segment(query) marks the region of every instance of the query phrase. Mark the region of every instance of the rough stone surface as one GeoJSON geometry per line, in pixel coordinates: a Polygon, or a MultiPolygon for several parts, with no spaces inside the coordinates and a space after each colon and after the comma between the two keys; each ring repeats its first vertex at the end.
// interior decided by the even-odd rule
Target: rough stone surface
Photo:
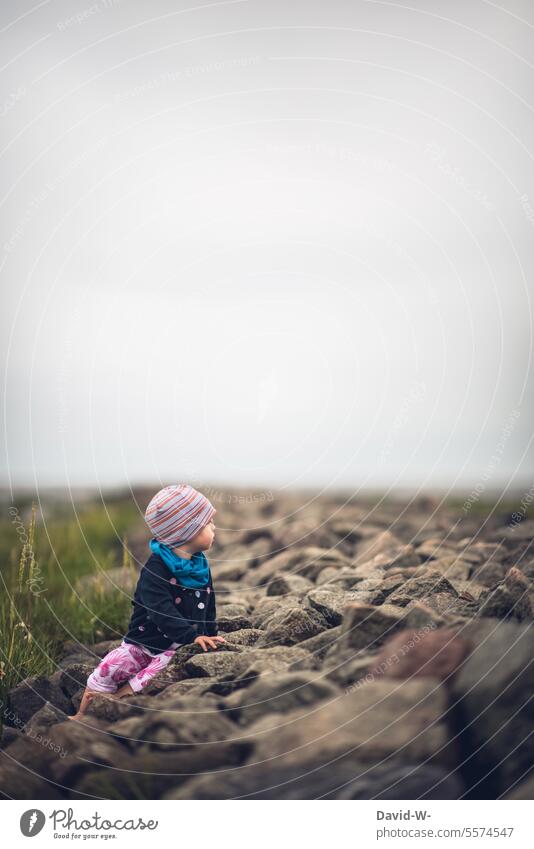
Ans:
{"type": "Polygon", "coordinates": [[[340,642],[343,646],[347,646],[355,650],[364,649],[381,644],[397,629],[402,627],[404,615],[403,609],[387,604],[377,607],[362,603],[348,603],[343,618],[340,642]]]}
{"type": "Polygon", "coordinates": [[[482,782],[477,788],[480,798],[494,798],[493,793],[504,793],[531,768],[534,761],[534,700],[532,696],[532,682],[534,678],[534,632],[531,626],[489,619],[486,623],[475,623],[462,629],[461,636],[475,643],[474,649],[453,680],[453,698],[458,701],[456,708],[458,726],[461,731],[463,745],[475,753],[471,763],[467,765],[470,783],[482,782]]]}
{"type": "MultiPolygon", "coordinates": [[[[53,674],[25,679],[8,694],[0,747],[0,797],[23,799],[59,799],[64,806],[80,799],[210,799],[225,798],[336,799],[533,798],[528,771],[533,762],[532,637],[534,563],[530,519],[511,527],[510,514],[493,507],[482,519],[480,509],[467,513],[434,496],[418,496],[409,502],[357,498],[325,493],[311,499],[286,491],[254,501],[233,493],[218,497],[218,533],[210,561],[216,589],[219,630],[227,641],[209,653],[192,644],[180,647],[166,668],[141,692],[120,701],[96,697],[82,723],[69,720],[79,704],[87,677],[102,657],[121,642],[115,631],[93,646],[66,640],[53,674]]],[[[139,523],[127,535],[146,551],[146,534],[139,523]]],[[[84,584],[88,602],[95,588],[91,579],[84,584]]]]}

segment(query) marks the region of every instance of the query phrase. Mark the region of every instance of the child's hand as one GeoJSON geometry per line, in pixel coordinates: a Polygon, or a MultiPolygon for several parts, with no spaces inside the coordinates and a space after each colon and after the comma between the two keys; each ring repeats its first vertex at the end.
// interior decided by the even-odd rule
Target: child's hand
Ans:
{"type": "Polygon", "coordinates": [[[208,646],[213,649],[217,649],[217,643],[224,643],[225,639],[220,636],[207,637],[209,636],[198,636],[194,641],[194,643],[199,644],[202,648],[204,652],[208,650],[208,646]]]}

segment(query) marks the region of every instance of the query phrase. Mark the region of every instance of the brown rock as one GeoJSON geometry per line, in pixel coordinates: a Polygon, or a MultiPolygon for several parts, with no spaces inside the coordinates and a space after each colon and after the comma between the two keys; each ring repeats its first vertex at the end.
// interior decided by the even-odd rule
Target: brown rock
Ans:
{"type": "Polygon", "coordinates": [[[325,678],[309,672],[292,672],[266,675],[260,675],[249,688],[236,692],[226,699],[224,706],[230,717],[242,725],[248,725],[262,716],[272,713],[284,713],[322,700],[336,698],[340,691],[325,678]]]}
{"type": "Polygon", "coordinates": [[[448,707],[446,693],[430,679],[419,679],[401,683],[383,679],[367,683],[338,698],[317,704],[313,711],[303,710],[264,717],[249,729],[250,735],[247,739],[254,745],[253,762],[268,759],[271,768],[278,765],[278,759],[285,764],[298,763],[302,769],[311,769],[322,764],[335,761],[337,766],[345,760],[368,762],[376,762],[384,759],[414,761],[429,759],[451,763],[451,753],[447,746],[448,733],[442,721],[448,707]]]}
{"type": "Polygon", "coordinates": [[[389,604],[385,604],[379,607],[361,603],[352,603],[346,606],[343,618],[340,645],[356,650],[363,649],[378,645],[388,638],[397,629],[403,625],[404,610],[389,604]]]}
{"type": "Polygon", "coordinates": [[[272,577],[267,586],[266,593],[267,596],[283,596],[291,594],[303,596],[314,586],[313,582],[301,575],[297,575],[278,573],[272,577]]]}
{"type": "Polygon", "coordinates": [[[480,616],[496,617],[504,619],[513,618],[519,621],[532,619],[533,611],[530,596],[530,582],[518,568],[512,567],[505,575],[504,583],[496,586],[481,597],[480,616]]]}
{"type": "Polygon", "coordinates": [[[382,554],[391,550],[399,548],[400,542],[389,530],[384,530],[359,544],[357,548],[357,555],[356,562],[360,564],[373,559],[377,555],[382,554]]]}
{"type": "Polygon", "coordinates": [[[407,581],[389,597],[389,603],[403,607],[414,599],[426,597],[432,594],[441,593],[447,593],[457,597],[458,594],[451,583],[439,572],[430,569],[407,581]]]}
{"type": "Polygon", "coordinates": [[[260,638],[256,645],[260,647],[277,645],[292,645],[320,633],[327,626],[324,618],[314,609],[295,606],[284,608],[271,617],[265,628],[264,634],[260,638]]]}
{"type": "Polygon", "coordinates": [[[402,630],[384,644],[371,670],[371,674],[395,678],[408,678],[426,676],[444,680],[448,679],[466,658],[471,648],[470,642],[457,635],[454,630],[442,628],[435,630],[402,630]]]}

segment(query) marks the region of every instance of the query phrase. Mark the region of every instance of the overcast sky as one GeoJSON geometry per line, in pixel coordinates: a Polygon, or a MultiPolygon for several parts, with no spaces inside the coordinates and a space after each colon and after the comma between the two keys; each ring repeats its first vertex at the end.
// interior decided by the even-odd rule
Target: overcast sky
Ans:
{"type": "Polygon", "coordinates": [[[95,485],[208,481],[262,487],[527,487],[532,481],[532,315],[534,230],[533,103],[534,8],[527,0],[374,2],[258,0],[206,3],[23,0],[1,6],[2,241],[2,375],[5,403],[2,484],[95,485]]]}

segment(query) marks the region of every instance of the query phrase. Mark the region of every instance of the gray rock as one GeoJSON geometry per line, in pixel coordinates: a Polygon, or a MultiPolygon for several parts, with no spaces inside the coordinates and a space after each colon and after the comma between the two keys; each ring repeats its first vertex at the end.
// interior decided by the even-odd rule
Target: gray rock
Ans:
{"type": "Polygon", "coordinates": [[[231,721],[218,710],[215,702],[203,697],[188,696],[180,697],[173,695],[158,696],[153,702],[153,710],[145,712],[141,715],[128,718],[114,724],[111,730],[113,738],[137,753],[148,749],[164,751],[169,747],[200,744],[204,746],[209,743],[219,742],[234,734],[234,727],[231,721]]]}
{"type": "Polygon", "coordinates": [[[267,586],[266,593],[267,596],[304,595],[314,586],[312,581],[300,575],[295,575],[279,573],[273,576],[267,586]]]}
{"type": "Polygon", "coordinates": [[[358,654],[355,656],[339,656],[337,661],[335,655],[330,658],[328,662],[324,665],[324,671],[328,678],[344,689],[351,688],[359,682],[363,682],[370,671],[375,661],[374,655],[370,654],[358,654]]]}
{"type": "Polygon", "coordinates": [[[389,603],[403,607],[414,599],[426,597],[432,594],[441,593],[446,593],[454,596],[458,595],[452,584],[438,571],[429,570],[407,581],[389,597],[389,603]]]}
{"type": "Polygon", "coordinates": [[[272,618],[277,615],[282,607],[287,608],[293,607],[300,604],[300,599],[296,599],[291,596],[281,596],[277,597],[265,597],[259,600],[256,604],[253,611],[250,616],[253,627],[259,629],[264,629],[272,618]]]}
{"type": "Polygon", "coordinates": [[[457,579],[463,581],[467,581],[470,576],[472,567],[470,563],[459,556],[453,556],[451,557],[440,557],[432,562],[432,569],[440,573],[450,581],[457,579]]]}
{"type": "Polygon", "coordinates": [[[306,709],[264,717],[249,728],[247,737],[254,746],[252,761],[257,762],[267,758],[271,767],[298,763],[302,770],[309,770],[327,763],[348,761],[377,762],[388,758],[398,762],[400,753],[404,762],[419,762],[432,757],[438,763],[449,766],[453,761],[453,753],[448,745],[449,735],[443,720],[447,710],[447,698],[445,690],[430,679],[421,678],[414,681],[394,682],[383,680],[375,680],[335,699],[329,699],[315,705],[313,711],[306,709]]]}
{"type": "Polygon", "coordinates": [[[226,643],[230,645],[243,646],[251,646],[255,644],[263,632],[259,629],[255,628],[248,628],[244,629],[240,629],[229,633],[225,635],[226,643]]]}
{"type": "Polygon", "coordinates": [[[327,651],[336,645],[341,635],[341,626],[337,626],[324,631],[299,643],[299,647],[307,651],[320,660],[323,659],[327,651]]]}
{"type": "Polygon", "coordinates": [[[513,618],[520,621],[532,619],[533,611],[530,596],[530,582],[520,570],[514,567],[507,572],[503,583],[481,595],[480,600],[480,616],[504,618],[513,618]]]}
{"type": "Polygon", "coordinates": [[[316,610],[299,607],[289,607],[281,610],[271,618],[265,628],[264,634],[256,643],[257,647],[280,645],[292,645],[320,633],[326,626],[325,620],[316,610]]]}
{"type": "Polygon", "coordinates": [[[401,543],[399,539],[388,530],[384,530],[373,536],[372,536],[360,543],[357,548],[357,556],[356,561],[359,565],[371,560],[380,554],[388,553],[398,549],[401,543]]]}
{"type": "Polygon", "coordinates": [[[24,733],[29,734],[44,734],[51,726],[65,721],[67,714],[50,703],[46,702],[28,721],[24,727],[24,733]]]}
{"type": "Polygon", "coordinates": [[[164,795],[164,799],[185,799],[206,800],[246,798],[251,799],[271,799],[300,800],[325,799],[366,799],[403,800],[408,799],[443,800],[460,798],[463,792],[463,786],[460,780],[447,769],[436,765],[411,763],[404,765],[386,763],[374,765],[349,762],[345,763],[328,764],[304,773],[298,765],[271,767],[266,771],[263,764],[253,764],[222,775],[201,776],[173,789],[164,795]]]}
{"type": "Polygon", "coordinates": [[[327,623],[333,627],[338,625],[342,622],[344,608],[347,602],[347,593],[342,590],[335,590],[328,587],[328,586],[315,589],[308,593],[306,599],[309,605],[316,610],[323,616],[327,623]]]}
{"type": "Polygon", "coordinates": [[[3,712],[2,718],[4,723],[13,727],[19,727],[26,724],[30,718],[48,702],[52,704],[68,715],[72,709],[71,699],[61,689],[60,682],[62,673],[58,672],[49,678],[42,676],[35,676],[25,679],[15,688],[9,692],[7,710],[3,712]]]}
{"type": "Polygon", "coordinates": [[[338,697],[340,691],[325,678],[309,672],[293,672],[280,674],[260,675],[249,688],[235,693],[226,699],[224,707],[230,717],[242,725],[247,725],[269,713],[284,713],[325,699],[338,697]]]}
{"type": "Polygon", "coordinates": [[[340,645],[355,650],[366,649],[370,647],[379,645],[399,628],[403,626],[404,613],[402,609],[389,604],[385,604],[379,607],[361,603],[352,603],[347,606],[344,614],[340,639],[340,645]]]}
{"type": "Polygon", "coordinates": [[[217,615],[217,620],[219,632],[225,633],[244,629],[248,629],[252,627],[251,621],[248,615],[246,606],[235,604],[227,604],[218,608],[217,615]]]}
{"type": "Polygon", "coordinates": [[[277,572],[285,572],[303,575],[313,581],[327,565],[340,568],[344,566],[350,566],[350,560],[344,555],[334,549],[323,548],[315,546],[308,546],[282,552],[274,558],[268,560],[261,566],[251,572],[251,577],[257,585],[267,583],[277,572]]]}
{"type": "Polygon", "coordinates": [[[474,650],[455,677],[452,693],[455,703],[456,721],[461,737],[460,742],[463,752],[471,755],[464,768],[469,784],[474,787],[478,798],[493,798],[505,792],[530,769],[534,760],[534,736],[531,731],[534,724],[534,702],[532,692],[534,645],[534,633],[531,627],[497,620],[481,621],[467,624],[459,632],[461,636],[476,643],[474,650]]]}
{"type": "Polygon", "coordinates": [[[473,570],[472,577],[474,581],[487,587],[492,587],[504,579],[507,569],[506,565],[501,562],[492,560],[482,563],[473,570]]]}

